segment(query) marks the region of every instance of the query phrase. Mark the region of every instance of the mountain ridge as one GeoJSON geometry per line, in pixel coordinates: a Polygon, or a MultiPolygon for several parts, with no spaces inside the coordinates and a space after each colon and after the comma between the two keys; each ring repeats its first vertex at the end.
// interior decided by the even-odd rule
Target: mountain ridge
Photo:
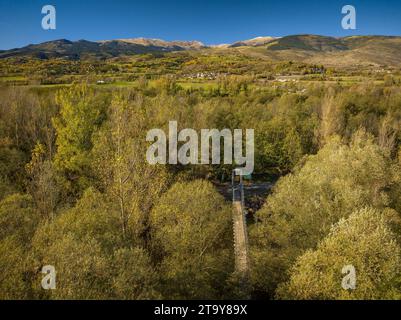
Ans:
{"type": "Polygon", "coordinates": [[[375,64],[380,65],[384,64],[401,66],[401,36],[383,36],[379,35],[336,37],[307,34],[280,37],[274,37],[266,36],[240,41],[225,45],[206,45],[198,41],[167,41],[160,39],[135,38],[95,41],[80,40],[72,41],[65,39],[60,39],[9,50],[0,50],[0,58],[19,57],[33,57],[43,59],[55,58],[84,59],[89,57],[102,58],[109,58],[127,55],[164,53],[182,51],[217,50],[221,53],[232,50],[247,54],[254,55],[275,60],[295,60],[316,63],[324,62],[330,64],[375,64]]]}

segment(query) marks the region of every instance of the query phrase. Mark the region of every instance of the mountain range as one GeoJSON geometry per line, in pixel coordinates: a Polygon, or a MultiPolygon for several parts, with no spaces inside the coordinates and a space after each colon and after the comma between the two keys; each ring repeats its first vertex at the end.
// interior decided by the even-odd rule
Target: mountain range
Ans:
{"type": "Polygon", "coordinates": [[[283,37],[260,37],[236,42],[232,44],[213,46],[208,46],[198,41],[166,41],[158,39],[147,39],[143,38],[108,40],[94,42],[85,40],[71,41],[63,39],[36,44],[32,44],[22,48],[0,51],[0,58],[17,57],[33,57],[44,59],[61,57],[71,59],[84,59],[88,57],[105,58],[148,53],[160,53],[180,51],[189,51],[216,50],[220,52],[235,50],[244,54],[275,60],[292,60],[335,65],[362,64],[401,66],[401,37],[395,36],[368,36],[334,37],[315,35],[292,35],[283,37]]]}
{"type": "Polygon", "coordinates": [[[76,58],[83,58],[87,56],[106,57],[112,57],[116,56],[160,52],[169,52],[195,49],[199,49],[205,47],[202,43],[194,41],[174,41],[170,42],[157,39],[150,39],[138,38],[134,39],[111,40],[94,42],[85,40],[71,41],[63,39],[46,42],[39,44],[32,44],[22,48],[13,49],[4,51],[0,51],[0,58],[20,56],[30,56],[44,59],[57,57],[76,58]]]}

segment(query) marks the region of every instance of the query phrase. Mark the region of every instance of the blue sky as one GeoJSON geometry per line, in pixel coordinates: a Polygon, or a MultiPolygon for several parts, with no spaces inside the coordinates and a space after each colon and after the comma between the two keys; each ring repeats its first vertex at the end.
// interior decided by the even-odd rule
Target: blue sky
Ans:
{"type": "Polygon", "coordinates": [[[71,40],[98,40],[141,37],[158,38],[169,40],[198,40],[208,44],[230,43],[259,36],[281,36],[307,33],[338,36],[343,36],[359,34],[401,35],[401,0],[395,0],[297,0],[202,0],[140,0],[19,0],[0,0],[0,49],[8,49],[51,40],[65,38],[71,40]],[[41,7],[48,4],[54,5],[57,10],[57,30],[44,31],[41,27],[41,7]],[[355,5],[357,12],[357,30],[342,30],[341,25],[341,7],[348,4],[355,5]]]}

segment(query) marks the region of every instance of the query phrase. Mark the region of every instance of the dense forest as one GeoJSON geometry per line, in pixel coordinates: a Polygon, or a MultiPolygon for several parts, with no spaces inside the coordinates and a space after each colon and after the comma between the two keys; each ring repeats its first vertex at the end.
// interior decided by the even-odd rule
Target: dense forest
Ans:
{"type": "MultiPolygon", "coordinates": [[[[234,298],[295,299],[401,299],[401,89],[398,81],[389,75],[382,81],[365,80],[346,84],[335,81],[315,81],[277,85],[262,84],[253,76],[229,75],[214,79],[212,86],[188,86],[178,82],[174,76],[158,75],[150,80],[142,76],[132,79],[134,86],[105,86],[86,83],[88,79],[68,86],[18,86],[4,85],[0,87],[0,270],[0,299],[217,299],[234,298]],[[247,287],[235,272],[231,204],[216,190],[215,183],[229,179],[234,166],[226,165],[183,166],[179,165],[149,165],[146,160],[146,132],[154,127],[166,129],[173,118],[181,128],[255,129],[255,177],[280,177],[261,207],[249,220],[250,275],[247,287]],[[57,269],[57,290],[41,289],[41,268],[51,264],[57,269]],[[344,265],[353,265],[357,271],[356,290],[344,290],[341,286],[344,265]]],[[[280,63],[280,73],[300,66],[280,63]]],[[[303,64],[301,73],[306,76],[310,67],[303,64]]],[[[79,67],[83,64],[69,62],[64,65],[79,67]]],[[[55,76],[45,74],[50,84],[55,76]]]]}

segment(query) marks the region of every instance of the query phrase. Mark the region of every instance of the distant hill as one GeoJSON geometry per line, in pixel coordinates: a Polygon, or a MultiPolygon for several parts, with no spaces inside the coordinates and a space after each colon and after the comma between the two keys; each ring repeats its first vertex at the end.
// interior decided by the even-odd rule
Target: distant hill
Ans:
{"type": "Polygon", "coordinates": [[[401,37],[389,36],[356,36],[339,38],[316,35],[292,35],[279,38],[271,37],[259,37],[252,39],[240,41],[226,45],[207,46],[197,41],[166,41],[159,39],[151,39],[141,38],[109,40],[94,42],[83,40],[78,41],[58,40],[32,45],[17,49],[0,51],[0,58],[25,56],[43,59],[58,57],[72,59],[105,58],[148,53],[160,53],[180,51],[208,50],[212,52],[217,49],[221,55],[226,52],[238,51],[245,55],[256,56],[274,61],[286,61],[291,60],[309,63],[339,66],[356,66],[360,65],[379,66],[387,65],[401,67],[401,37]]]}
{"type": "Polygon", "coordinates": [[[315,35],[294,35],[275,39],[267,44],[267,50],[303,50],[308,51],[331,52],[343,51],[359,49],[364,47],[373,46],[380,46],[384,45],[397,46],[397,49],[401,49],[398,47],[401,37],[389,36],[355,36],[339,38],[315,35]]]}
{"type": "Polygon", "coordinates": [[[117,56],[158,52],[166,52],[188,50],[199,49],[205,47],[202,43],[194,41],[189,42],[181,41],[175,41],[171,42],[155,39],[146,39],[141,38],[137,39],[131,39],[113,40],[94,42],[83,40],[73,42],[65,39],[57,40],[34,45],[29,45],[22,48],[9,50],[0,52],[0,58],[20,56],[29,56],[43,59],[59,57],[78,59],[92,56],[102,58],[113,57],[117,56]]]}
{"type": "Polygon", "coordinates": [[[311,35],[297,35],[293,36],[288,36],[274,40],[267,45],[268,50],[291,50],[293,49],[311,51],[321,51],[325,52],[342,51],[347,50],[348,48],[341,38],[336,38],[323,36],[311,35]]]}
{"type": "Polygon", "coordinates": [[[254,47],[261,46],[265,45],[277,39],[276,37],[267,36],[263,37],[257,37],[252,39],[240,41],[234,43],[228,46],[233,48],[237,47],[250,46],[254,47]]]}
{"type": "MultiPolygon", "coordinates": [[[[185,49],[185,50],[198,49],[207,47],[201,42],[197,41],[167,41],[159,39],[135,38],[131,39],[120,39],[116,41],[132,44],[142,45],[146,47],[161,48],[165,48],[171,51],[179,51],[185,49]]],[[[101,41],[106,44],[111,41],[101,41]]]]}
{"type": "Polygon", "coordinates": [[[389,36],[356,36],[339,38],[315,35],[294,35],[275,39],[266,44],[263,48],[250,46],[239,48],[242,52],[250,55],[263,57],[274,60],[291,60],[333,66],[354,66],[359,65],[382,66],[386,65],[390,66],[401,67],[401,37],[389,36]]]}

